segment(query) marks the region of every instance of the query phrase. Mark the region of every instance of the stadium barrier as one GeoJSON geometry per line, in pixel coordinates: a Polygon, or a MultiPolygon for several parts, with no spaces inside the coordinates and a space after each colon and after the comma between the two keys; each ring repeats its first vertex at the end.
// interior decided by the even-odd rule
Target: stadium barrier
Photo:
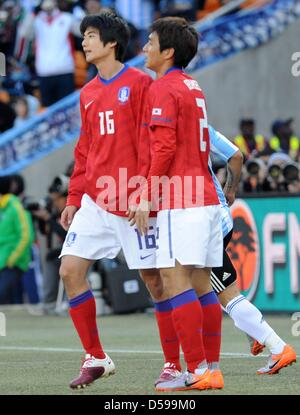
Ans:
{"type": "Polygon", "coordinates": [[[28,166],[71,141],[79,137],[80,127],[79,96],[79,91],[77,91],[50,107],[43,113],[34,117],[18,127],[9,130],[0,136],[0,175],[12,174],[28,166]]]}
{"type": "MultiPolygon", "coordinates": [[[[201,23],[195,27],[201,32],[199,52],[188,67],[189,73],[238,53],[243,50],[256,47],[267,42],[280,33],[291,23],[300,16],[300,4],[298,0],[274,0],[271,4],[263,8],[245,11],[212,21],[201,23]]],[[[10,130],[0,135],[0,175],[11,174],[21,170],[54,151],[65,144],[78,138],[80,125],[79,106],[79,92],[77,91],[49,108],[42,114],[38,115],[27,121],[21,126],[10,130]]],[[[129,61],[129,65],[144,69],[144,59],[141,55],[129,61]]]]}
{"type": "MultiPolygon", "coordinates": [[[[244,50],[254,48],[266,43],[284,31],[287,26],[300,17],[300,4],[298,0],[274,0],[272,3],[261,8],[248,10],[246,9],[238,13],[222,17],[215,20],[201,21],[194,26],[200,34],[200,39],[198,53],[187,68],[189,73],[198,70],[241,52],[244,50]]],[[[128,62],[133,66],[144,69],[144,56],[138,56],[128,62]]]]}
{"type": "Polygon", "coordinates": [[[300,311],[300,277],[299,273],[300,245],[300,197],[288,195],[271,197],[266,194],[262,197],[256,197],[237,199],[232,208],[235,230],[228,251],[237,271],[238,277],[238,285],[244,295],[256,305],[260,310],[276,312],[300,311]]]}

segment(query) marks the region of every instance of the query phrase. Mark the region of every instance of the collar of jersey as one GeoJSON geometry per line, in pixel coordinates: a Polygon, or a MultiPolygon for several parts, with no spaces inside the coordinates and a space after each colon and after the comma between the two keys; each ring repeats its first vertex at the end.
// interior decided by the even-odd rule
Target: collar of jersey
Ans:
{"type": "Polygon", "coordinates": [[[103,78],[98,74],[98,78],[103,84],[107,85],[113,82],[117,79],[129,68],[127,64],[124,64],[124,68],[121,70],[113,77],[108,80],[107,80],[103,78]]]}
{"type": "Polygon", "coordinates": [[[165,72],[164,76],[165,75],[169,74],[169,73],[177,70],[182,72],[183,70],[183,69],[177,66],[174,66],[170,68],[165,72]]]}

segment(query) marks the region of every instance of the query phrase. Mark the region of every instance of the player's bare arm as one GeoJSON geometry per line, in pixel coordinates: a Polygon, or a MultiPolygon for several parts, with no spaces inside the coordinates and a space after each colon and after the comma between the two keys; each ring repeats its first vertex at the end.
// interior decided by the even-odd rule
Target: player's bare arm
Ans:
{"type": "Polygon", "coordinates": [[[224,193],[227,200],[229,207],[234,203],[240,179],[242,169],[243,161],[243,156],[239,149],[230,159],[227,165],[227,179],[224,188],[224,193]]]}

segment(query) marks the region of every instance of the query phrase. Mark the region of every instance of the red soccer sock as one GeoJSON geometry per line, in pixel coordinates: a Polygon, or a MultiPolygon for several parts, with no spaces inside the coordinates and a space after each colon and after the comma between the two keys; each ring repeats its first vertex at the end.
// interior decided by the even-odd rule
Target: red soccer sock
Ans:
{"type": "Polygon", "coordinates": [[[171,363],[175,365],[177,370],[181,371],[180,358],[180,345],[177,336],[173,321],[172,314],[172,306],[169,300],[160,302],[154,303],[156,311],[155,312],[163,353],[164,353],[165,363],[171,363]]]}
{"type": "Polygon", "coordinates": [[[217,296],[213,290],[211,292],[199,297],[203,312],[203,340],[207,362],[209,363],[214,362],[219,362],[220,357],[221,339],[222,313],[222,309],[217,296]]]}
{"type": "Polygon", "coordinates": [[[183,351],[185,360],[189,371],[194,372],[198,365],[206,359],[203,343],[202,332],[202,325],[203,317],[200,303],[194,290],[190,289],[170,299],[172,305],[173,311],[172,315],[175,328],[178,337],[183,351]]]}
{"type": "Polygon", "coordinates": [[[80,338],[82,344],[87,354],[90,354],[99,359],[105,358],[105,354],[103,351],[99,338],[96,320],[96,308],[94,296],[90,290],[89,290],[74,298],[69,301],[70,306],[70,310],[69,312],[76,330],[80,338]]]}

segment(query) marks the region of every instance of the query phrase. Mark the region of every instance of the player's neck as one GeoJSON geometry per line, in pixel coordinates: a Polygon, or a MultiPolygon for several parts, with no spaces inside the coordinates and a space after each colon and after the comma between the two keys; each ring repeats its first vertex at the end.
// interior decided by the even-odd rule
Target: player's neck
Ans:
{"type": "Polygon", "coordinates": [[[174,65],[173,63],[165,62],[161,67],[157,69],[156,74],[156,79],[158,79],[164,76],[168,70],[172,68],[174,65]]]}
{"type": "Polygon", "coordinates": [[[124,64],[114,59],[115,60],[108,60],[100,62],[96,65],[100,77],[106,80],[109,80],[119,73],[124,67],[124,64]]]}

